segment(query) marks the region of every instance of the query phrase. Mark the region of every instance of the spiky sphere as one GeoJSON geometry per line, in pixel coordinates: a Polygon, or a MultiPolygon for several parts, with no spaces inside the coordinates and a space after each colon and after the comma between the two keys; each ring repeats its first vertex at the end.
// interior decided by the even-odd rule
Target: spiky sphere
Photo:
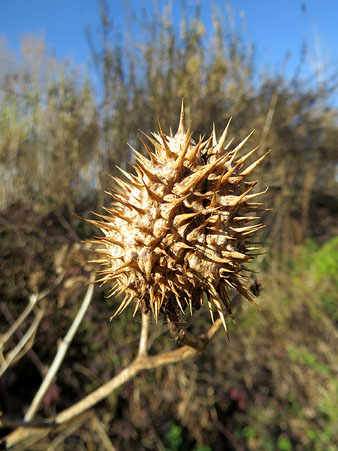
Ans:
{"type": "Polygon", "coordinates": [[[119,189],[108,192],[115,200],[114,208],[106,208],[107,216],[98,215],[104,220],[91,221],[103,231],[104,236],[96,238],[93,242],[105,246],[94,250],[101,255],[97,261],[106,267],[101,272],[100,282],[114,282],[112,295],[124,295],[124,299],[113,316],[122,312],[130,303],[135,302],[135,313],[140,305],[144,311],[152,311],[156,321],[161,311],[171,318],[177,318],[177,312],[201,308],[205,292],[210,312],[216,310],[225,324],[225,314],[231,314],[228,289],[232,288],[252,302],[254,297],[245,284],[245,263],[253,258],[251,251],[257,248],[250,245],[250,237],[262,226],[251,222],[258,218],[253,214],[261,207],[261,203],[251,202],[252,198],[262,193],[250,194],[256,182],[246,180],[248,176],[266,156],[268,152],[244,170],[244,163],[256,149],[241,157],[237,155],[251,135],[251,133],[234,149],[230,150],[231,142],[225,144],[230,121],[218,141],[214,130],[209,140],[201,139],[195,144],[190,129],[184,130],[184,111],[182,106],[179,128],[175,136],[166,136],[162,130],[147,137],[153,148],[140,138],[149,155],[150,160],[134,150],[136,162],[134,167],[136,175],[122,171],[126,181],[113,177],[119,189]]]}

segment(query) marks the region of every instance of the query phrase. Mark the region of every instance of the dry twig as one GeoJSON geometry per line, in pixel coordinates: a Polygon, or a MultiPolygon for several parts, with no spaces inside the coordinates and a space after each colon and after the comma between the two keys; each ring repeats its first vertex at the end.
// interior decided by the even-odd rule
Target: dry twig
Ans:
{"type": "Polygon", "coordinates": [[[9,366],[16,361],[22,357],[31,347],[33,343],[36,331],[42,318],[44,314],[44,309],[39,309],[34,320],[29,328],[17,345],[9,352],[0,368],[0,376],[2,376],[9,366]]]}
{"type": "MultiPolygon", "coordinates": [[[[54,420],[46,423],[47,429],[35,429],[29,424],[25,427],[21,426],[5,437],[7,447],[9,449],[20,443],[21,444],[32,439],[32,435],[35,435],[35,441],[37,441],[45,436],[52,430],[59,425],[63,425],[73,421],[89,409],[110,395],[116,389],[133,378],[140,372],[145,369],[150,370],[166,365],[183,361],[199,355],[199,351],[195,348],[186,345],[172,351],[153,356],[144,356],[139,354],[134,361],[117,375],[80,401],[57,415],[54,420]]],[[[208,331],[205,341],[205,346],[213,338],[221,326],[222,322],[220,318],[215,321],[208,331]]],[[[144,350],[147,339],[149,323],[143,318],[141,336],[139,350],[144,350]]]]}
{"type": "Polygon", "coordinates": [[[61,342],[53,362],[48,371],[40,387],[33,400],[31,405],[26,413],[24,420],[29,421],[33,418],[44,396],[57,372],[65,356],[71,342],[86,312],[91,301],[94,288],[92,283],[90,284],[86,294],[79,310],[71,326],[63,340],[61,342]]]}
{"type": "Polygon", "coordinates": [[[142,313],[142,325],[139,344],[138,355],[138,356],[143,357],[147,355],[148,349],[149,326],[149,315],[142,313]]]}
{"type": "Polygon", "coordinates": [[[32,294],[29,298],[29,302],[26,307],[16,320],[7,331],[7,332],[3,334],[0,338],[0,351],[6,343],[17,330],[25,320],[39,301],[46,297],[50,293],[52,289],[56,288],[62,280],[65,274],[61,274],[57,279],[53,287],[45,290],[40,293],[36,294],[32,294]]]}

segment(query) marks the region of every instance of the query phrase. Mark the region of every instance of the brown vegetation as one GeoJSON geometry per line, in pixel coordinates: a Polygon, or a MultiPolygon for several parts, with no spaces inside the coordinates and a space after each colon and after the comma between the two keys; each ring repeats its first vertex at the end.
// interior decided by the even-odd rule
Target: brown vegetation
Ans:
{"type": "MultiPolygon", "coordinates": [[[[137,38],[117,37],[104,1],[101,5],[101,27],[96,40],[89,35],[94,64],[101,83],[99,101],[89,81],[72,63],[59,62],[49,55],[42,40],[29,38],[23,42],[23,61],[17,63],[2,41],[0,45],[0,140],[1,208],[0,221],[1,365],[3,373],[0,385],[3,437],[21,425],[33,399],[81,305],[93,268],[87,263],[88,253],[80,241],[91,236],[94,231],[71,213],[87,216],[107,201],[101,195],[111,182],[105,172],[115,174],[115,163],[124,168],[131,157],[126,142],[141,150],[135,138],[137,129],[157,130],[157,118],[165,118],[161,126],[167,131],[176,121],[182,97],[185,98],[187,121],[191,119],[196,138],[214,123],[219,131],[230,117],[234,117],[232,132],[240,141],[245,131],[256,128],[251,144],[260,146],[259,152],[272,148],[271,156],[261,164],[258,189],[270,186],[264,202],[275,209],[262,219],[267,226],[259,237],[268,247],[268,254],[259,256],[253,266],[261,285],[260,312],[242,303],[236,307],[237,325],[230,325],[230,344],[222,333],[213,337],[213,343],[199,357],[166,366],[140,364],[137,358],[141,317],[129,312],[109,323],[109,317],[116,307],[116,300],[103,298],[108,292],[96,287],[89,307],[55,377],[41,401],[41,408],[30,418],[43,435],[18,444],[12,449],[189,449],[281,449],[336,449],[338,438],[335,422],[337,417],[337,294],[337,218],[338,214],[336,145],[338,133],[337,109],[329,100],[337,80],[328,74],[325,83],[317,84],[313,78],[304,79],[299,72],[292,78],[260,74],[249,46],[236,30],[215,13],[213,29],[208,35],[198,14],[191,18],[185,11],[179,32],[167,14],[144,18],[144,27],[137,28],[137,38]],[[119,375],[136,357],[136,375],[93,408],[60,425],[52,424],[64,412],[119,375]]],[[[183,354],[188,348],[178,347],[170,337],[166,322],[149,323],[148,350],[150,359],[176,352],[183,354]]],[[[208,313],[198,312],[184,319],[197,336],[205,329],[208,313]]]]}

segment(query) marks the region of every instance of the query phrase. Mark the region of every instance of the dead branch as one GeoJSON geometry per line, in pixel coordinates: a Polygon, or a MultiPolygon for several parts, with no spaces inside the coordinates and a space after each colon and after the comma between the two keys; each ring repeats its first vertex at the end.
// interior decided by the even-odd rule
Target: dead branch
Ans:
{"type": "Polygon", "coordinates": [[[149,315],[144,313],[142,313],[142,325],[139,344],[138,355],[138,356],[143,357],[147,355],[148,350],[148,346],[149,326],[149,315]]]}
{"type": "MultiPolygon", "coordinates": [[[[55,425],[63,425],[75,419],[92,407],[107,397],[116,389],[133,378],[140,372],[145,369],[150,370],[162,366],[184,361],[200,354],[198,350],[192,347],[186,345],[172,351],[153,356],[142,356],[138,355],[134,361],[117,375],[80,401],[57,415],[54,419],[49,422],[51,431],[55,425]]],[[[28,424],[26,428],[22,426],[16,429],[5,437],[6,444],[9,449],[20,443],[22,443],[31,438],[34,433],[36,441],[46,435],[46,429],[40,430],[40,434],[28,424]]],[[[206,334],[205,345],[212,339],[219,329],[222,323],[220,318],[215,321],[206,334]]],[[[145,327],[146,321],[142,324],[145,327]]]]}
{"type": "Polygon", "coordinates": [[[116,451],[116,449],[113,445],[109,437],[104,428],[104,426],[96,415],[94,415],[91,421],[94,429],[99,437],[102,444],[104,448],[108,451],[116,451]]]}
{"type": "MultiPolygon", "coordinates": [[[[53,362],[48,371],[26,414],[24,418],[25,421],[30,421],[35,414],[40,404],[40,403],[54,378],[64,358],[72,340],[86,312],[91,301],[94,288],[92,282],[89,286],[80,308],[70,328],[64,338],[61,342],[53,362]]],[[[94,279],[92,276],[91,283],[94,279]]]]}
{"type": "Polygon", "coordinates": [[[65,274],[61,274],[57,279],[55,283],[52,288],[44,290],[40,293],[36,294],[32,294],[29,298],[29,302],[26,307],[16,320],[11,326],[6,333],[3,334],[0,338],[0,351],[3,347],[10,338],[17,330],[25,320],[39,301],[46,297],[51,291],[59,285],[63,278],[65,274]]]}
{"type": "Polygon", "coordinates": [[[29,328],[17,345],[10,351],[6,357],[4,362],[1,366],[0,371],[0,376],[2,376],[9,366],[23,356],[31,347],[33,343],[36,331],[42,318],[44,314],[44,309],[39,309],[34,320],[29,328]]]}

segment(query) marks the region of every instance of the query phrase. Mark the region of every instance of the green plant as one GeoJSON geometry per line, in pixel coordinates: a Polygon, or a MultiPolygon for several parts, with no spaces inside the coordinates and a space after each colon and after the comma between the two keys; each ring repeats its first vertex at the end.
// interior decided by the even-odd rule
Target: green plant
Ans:
{"type": "Polygon", "coordinates": [[[167,444],[167,448],[165,448],[169,451],[179,451],[183,441],[182,436],[182,431],[180,427],[176,424],[175,423],[171,423],[165,435],[165,440],[167,444]]]}

